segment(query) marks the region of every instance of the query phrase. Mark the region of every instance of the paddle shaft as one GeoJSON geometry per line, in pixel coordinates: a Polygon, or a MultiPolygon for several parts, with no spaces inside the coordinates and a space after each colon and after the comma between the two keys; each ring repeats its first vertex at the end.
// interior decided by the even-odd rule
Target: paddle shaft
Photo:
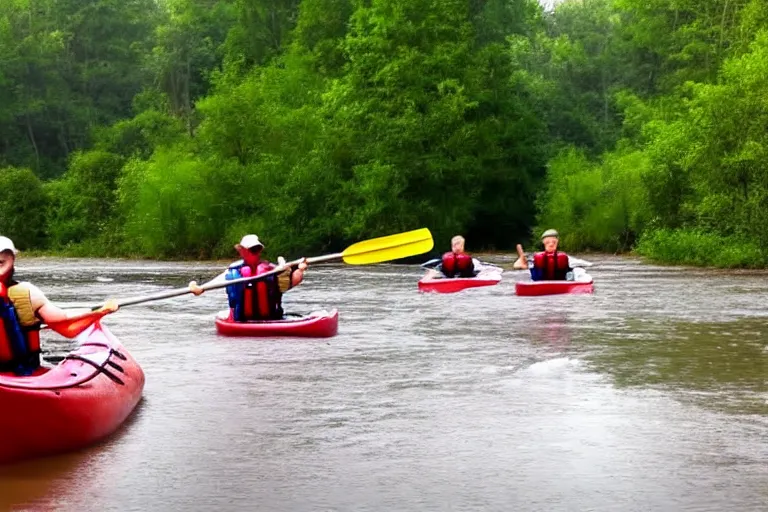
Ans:
{"type": "MultiPolygon", "coordinates": [[[[405,258],[430,251],[435,245],[431,234],[427,228],[419,229],[358,242],[346,248],[343,252],[314,257],[306,258],[306,263],[320,263],[340,259],[349,264],[356,265],[377,263],[405,258]]],[[[114,311],[111,307],[109,311],[100,311],[106,304],[100,304],[90,308],[91,312],[56,323],[56,328],[52,325],[47,326],[68,337],[72,337],[81,332],[104,315],[114,311]]],[[[279,265],[273,270],[259,275],[230,280],[214,280],[198,288],[203,291],[259,280],[278,274],[303,262],[304,258],[279,265]]],[[[154,294],[126,299],[117,303],[117,308],[194,293],[189,287],[154,294]]]]}
{"type": "MultiPolygon", "coordinates": [[[[376,238],[355,243],[346,248],[343,252],[314,257],[306,258],[308,264],[320,263],[333,260],[343,259],[346,264],[370,264],[399,259],[430,251],[435,245],[431,234],[427,227],[407,232],[376,238]]],[[[203,291],[263,279],[282,272],[289,268],[300,264],[304,258],[278,266],[275,270],[254,276],[219,282],[212,282],[200,287],[203,291]]],[[[131,298],[118,302],[119,307],[137,304],[184,295],[193,292],[189,287],[172,290],[151,295],[131,298]]],[[[102,305],[93,306],[93,310],[99,309],[102,305]]]]}
{"type": "MultiPolygon", "coordinates": [[[[275,269],[271,271],[254,276],[245,277],[216,283],[212,283],[200,286],[204,291],[226,287],[242,283],[260,280],[285,271],[286,269],[300,264],[305,259],[297,259],[275,269]]],[[[193,292],[187,287],[186,287],[155,294],[130,298],[118,302],[119,307],[122,307],[175,297],[187,294],[193,292]]],[[[307,263],[313,264],[340,259],[344,256],[341,252],[328,255],[306,258],[307,263]]],[[[94,311],[103,306],[103,303],[90,308],[94,311]]]]}

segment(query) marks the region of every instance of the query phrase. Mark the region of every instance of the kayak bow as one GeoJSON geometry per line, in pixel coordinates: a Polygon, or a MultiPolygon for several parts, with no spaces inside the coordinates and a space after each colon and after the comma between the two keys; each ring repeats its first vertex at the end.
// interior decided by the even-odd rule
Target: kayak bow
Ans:
{"type": "Polygon", "coordinates": [[[3,413],[0,429],[0,464],[80,449],[93,444],[111,435],[123,424],[141,399],[145,378],[141,367],[111,333],[97,321],[77,337],[79,347],[53,368],[41,368],[32,376],[21,377],[0,372],[0,409],[3,413]]]}

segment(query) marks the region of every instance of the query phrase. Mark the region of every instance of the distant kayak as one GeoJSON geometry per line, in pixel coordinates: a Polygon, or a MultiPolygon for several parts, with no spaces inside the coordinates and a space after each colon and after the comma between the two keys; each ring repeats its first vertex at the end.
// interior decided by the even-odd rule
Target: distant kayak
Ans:
{"type": "Polygon", "coordinates": [[[518,296],[538,296],[560,294],[591,294],[594,290],[594,284],[590,277],[588,281],[518,281],[515,285],[515,291],[518,296]]]}
{"type": "Polygon", "coordinates": [[[304,316],[279,320],[236,322],[231,319],[229,310],[225,310],[218,313],[215,320],[216,329],[219,334],[230,336],[271,337],[312,337],[319,338],[332,337],[338,333],[338,311],[334,309],[329,312],[325,311],[314,312],[304,316]]]}
{"type": "Polygon", "coordinates": [[[127,351],[105,327],[97,322],[77,337],[79,347],[54,368],[41,368],[32,376],[21,377],[6,373],[0,373],[0,408],[3,412],[0,428],[0,464],[36,457],[50,455],[83,448],[99,441],[116,431],[128,417],[140,401],[145,381],[142,369],[127,351]]]}
{"type": "Polygon", "coordinates": [[[501,270],[496,267],[491,267],[490,269],[481,271],[477,276],[470,278],[447,278],[438,273],[436,276],[426,276],[418,281],[418,289],[422,292],[451,293],[455,293],[470,288],[498,285],[502,278],[501,270]]]}

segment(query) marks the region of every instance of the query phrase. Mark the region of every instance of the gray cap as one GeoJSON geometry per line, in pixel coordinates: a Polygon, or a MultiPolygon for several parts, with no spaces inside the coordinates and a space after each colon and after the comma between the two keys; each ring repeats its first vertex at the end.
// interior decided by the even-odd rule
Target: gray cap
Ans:
{"type": "Polygon", "coordinates": [[[542,234],[541,239],[543,240],[544,238],[551,237],[559,238],[559,233],[554,229],[548,229],[542,234]]]}

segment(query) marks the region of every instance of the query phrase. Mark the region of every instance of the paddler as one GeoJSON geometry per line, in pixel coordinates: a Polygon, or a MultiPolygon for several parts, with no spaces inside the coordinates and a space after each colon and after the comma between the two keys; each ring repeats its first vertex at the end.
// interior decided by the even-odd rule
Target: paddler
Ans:
{"type": "MultiPolygon", "coordinates": [[[[238,322],[253,320],[278,320],[284,318],[284,312],[282,306],[282,294],[301,283],[308,263],[305,258],[297,268],[289,267],[282,272],[263,279],[229,286],[226,289],[229,301],[231,319],[238,322]]],[[[285,261],[282,257],[278,258],[278,265],[260,259],[264,246],[256,234],[247,234],[234,247],[242,259],[229,265],[227,270],[212,280],[207,284],[246,277],[255,276],[272,271],[285,265],[285,261]]],[[[189,285],[190,290],[197,296],[205,291],[193,280],[189,285]]]]}
{"type": "MultiPolygon", "coordinates": [[[[435,269],[430,270],[427,275],[436,276],[440,273],[445,277],[450,278],[459,277],[468,278],[475,277],[483,266],[481,262],[465,252],[465,239],[460,235],[456,235],[451,240],[451,251],[444,253],[435,269]]],[[[433,264],[429,262],[424,266],[433,264]]]]}
{"type": "Polygon", "coordinates": [[[514,269],[526,269],[530,268],[531,278],[534,281],[547,280],[567,280],[569,275],[572,271],[568,255],[557,250],[559,241],[559,233],[553,229],[548,229],[542,234],[541,239],[545,251],[534,253],[532,264],[530,266],[521,244],[517,244],[517,250],[519,257],[514,264],[514,269]]]}
{"type": "MultiPolygon", "coordinates": [[[[19,282],[14,279],[16,257],[19,252],[10,238],[0,235],[0,323],[0,372],[13,372],[19,375],[29,375],[40,367],[40,346],[39,331],[43,322],[50,324],[69,319],[82,314],[74,311],[70,314],[51,303],[39,288],[26,281],[19,282]]],[[[117,312],[118,303],[109,299],[99,311],[117,312]]]]}

